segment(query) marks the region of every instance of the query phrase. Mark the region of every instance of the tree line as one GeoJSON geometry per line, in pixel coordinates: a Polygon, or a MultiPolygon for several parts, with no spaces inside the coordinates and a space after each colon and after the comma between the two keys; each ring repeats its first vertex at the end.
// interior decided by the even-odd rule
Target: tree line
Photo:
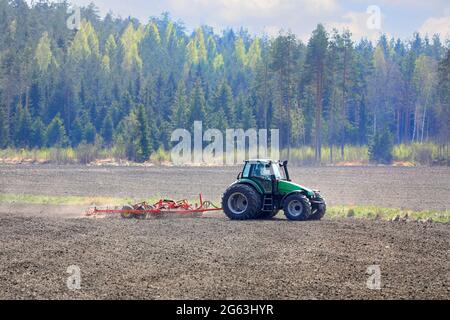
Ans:
{"type": "Polygon", "coordinates": [[[99,144],[105,147],[121,146],[131,160],[145,161],[154,150],[171,148],[170,134],[176,128],[192,129],[193,121],[203,121],[205,128],[257,128],[280,128],[281,146],[287,150],[304,145],[314,146],[317,160],[321,158],[322,145],[333,146],[343,154],[345,145],[366,145],[384,135],[396,143],[406,143],[432,141],[443,145],[448,143],[450,134],[450,55],[449,42],[434,34],[431,38],[414,33],[410,40],[391,39],[382,34],[376,43],[363,39],[355,43],[349,31],[327,30],[320,23],[306,43],[291,33],[282,32],[276,37],[254,37],[243,29],[237,31],[229,29],[217,34],[209,26],[203,26],[188,34],[182,22],[174,22],[167,13],[143,23],[131,17],[124,19],[109,14],[101,18],[95,5],[81,8],[82,23],[79,30],[69,30],[66,25],[68,2],[37,1],[31,6],[24,0],[0,1],[0,148],[77,147],[80,143],[99,144]]]}

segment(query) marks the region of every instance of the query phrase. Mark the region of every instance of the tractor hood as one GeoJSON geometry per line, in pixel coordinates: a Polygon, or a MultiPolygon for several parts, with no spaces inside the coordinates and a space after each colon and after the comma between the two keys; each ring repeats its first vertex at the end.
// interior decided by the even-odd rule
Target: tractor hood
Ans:
{"type": "Polygon", "coordinates": [[[282,180],[278,182],[278,189],[281,194],[288,194],[295,191],[302,191],[306,192],[309,196],[314,196],[314,191],[298,184],[288,181],[282,180]]]}

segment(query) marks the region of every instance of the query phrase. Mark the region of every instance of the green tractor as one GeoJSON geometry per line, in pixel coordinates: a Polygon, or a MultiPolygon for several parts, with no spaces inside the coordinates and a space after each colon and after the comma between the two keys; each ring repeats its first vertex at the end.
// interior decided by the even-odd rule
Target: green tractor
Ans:
{"type": "Polygon", "coordinates": [[[230,186],[223,195],[222,202],[222,207],[226,215],[232,220],[270,219],[276,216],[280,210],[284,210],[285,215],[289,220],[298,221],[319,220],[323,218],[326,212],[326,203],[318,191],[312,190],[292,182],[289,175],[287,161],[281,162],[277,162],[270,160],[250,160],[245,162],[243,170],[238,176],[237,181],[230,186]]]}

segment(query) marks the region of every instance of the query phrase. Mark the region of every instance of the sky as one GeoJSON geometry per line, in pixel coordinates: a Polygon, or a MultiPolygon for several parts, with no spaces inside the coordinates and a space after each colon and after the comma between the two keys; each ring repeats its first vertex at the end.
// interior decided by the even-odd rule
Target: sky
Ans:
{"type": "Polygon", "coordinates": [[[442,38],[450,39],[450,0],[349,0],[345,1],[333,0],[125,0],[71,0],[72,4],[87,5],[92,2],[99,8],[102,16],[111,11],[117,16],[126,17],[131,16],[145,22],[152,16],[158,16],[164,12],[169,12],[172,19],[184,22],[188,32],[202,25],[209,25],[217,32],[230,27],[236,29],[244,26],[252,35],[264,35],[273,36],[278,34],[280,30],[293,32],[300,38],[306,41],[318,23],[323,23],[330,31],[333,27],[341,31],[345,28],[351,31],[355,40],[363,38],[374,40],[382,33],[394,38],[410,39],[415,31],[431,36],[436,33],[440,34],[442,38]]]}

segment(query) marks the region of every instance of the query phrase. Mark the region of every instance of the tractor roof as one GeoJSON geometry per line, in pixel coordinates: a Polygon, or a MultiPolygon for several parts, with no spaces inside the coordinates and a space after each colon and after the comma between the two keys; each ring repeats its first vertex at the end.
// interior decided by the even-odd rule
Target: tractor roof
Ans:
{"type": "Polygon", "coordinates": [[[247,160],[246,163],[277,163],[277,161],[275,161],[268,159],[249,159],[251,160],[247,160]]]}

